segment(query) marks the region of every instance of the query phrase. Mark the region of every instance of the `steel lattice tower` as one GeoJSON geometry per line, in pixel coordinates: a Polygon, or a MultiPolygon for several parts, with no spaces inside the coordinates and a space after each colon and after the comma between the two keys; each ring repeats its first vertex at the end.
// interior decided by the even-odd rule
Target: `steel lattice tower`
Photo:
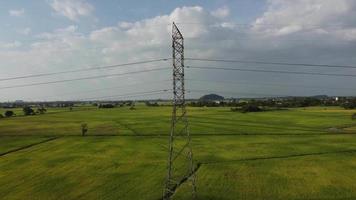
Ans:
{"type": "Polygon", "coordinates": [[[195,195],[196,186],[195,185],[195,178],[193,160],[193,156],[191,146],[191,140],[188,127],[188,121],[185,102],[184,68],[184,38],[175,23],[173,23],[172,30],[173,67],[173,108],[171,126],[171,130],[169,140],[169,146],[168,169],[163,197],[163,199],[170,199],[177,187],[186,180],[190,182],[192,186],[193,195],[195,195]]]}

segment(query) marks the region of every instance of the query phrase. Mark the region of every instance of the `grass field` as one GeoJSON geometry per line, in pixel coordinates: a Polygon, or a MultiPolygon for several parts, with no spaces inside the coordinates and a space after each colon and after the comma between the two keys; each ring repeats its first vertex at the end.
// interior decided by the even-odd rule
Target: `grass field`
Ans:
{"type": "MultiPolygon", "coordinates": [[[[167,155],[166,149],[170,124],[171,108],[167,106],[157,107],[137,106],[136,111],[126,108],[104,109],[100,110],[93,108],[75,109],[71,112],[49,111],[49,114],[26,117],[22,116],[0,119],[0,199],[160,199],[162,195],[167,155]],[[82,123],[87,123],[89,128],[88,137],[80,137],[81,132],[80,127],[82,123]]],[[[356,123],[351,120],[351,116],[355,111],[332,107],[315,107],[309,108],[243,114],[236,112],[231,112],[229,108],[189,108],[190,128],[193,139],[193,149],[196,162],[201,164],[197,172],[197,199],[322,199],[356,199],[356,123]]],[[[190,186],[184,182],[176,191],[173,199],[190,199],[190,186]]]]}

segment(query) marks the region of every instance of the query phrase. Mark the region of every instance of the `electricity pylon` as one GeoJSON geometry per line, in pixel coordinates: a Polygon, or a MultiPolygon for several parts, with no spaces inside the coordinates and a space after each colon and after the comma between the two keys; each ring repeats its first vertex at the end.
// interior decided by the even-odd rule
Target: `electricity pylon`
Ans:
{"type": "Polygon", "coordinates": [[[177,187],[185,181],[191,182],[193,197],[195,196],[196,187],[195,184],[195,178],[191,140],[188,127],[188,121],[186,109],[184,77],[184,40],[183,36],[175,23],[173,23],[172,30],[173,65],[173,108],[171,124],[171,130],[169,140],[169,151],[167,175],[163,197],[166,200],[171,199],[177,187]]]}

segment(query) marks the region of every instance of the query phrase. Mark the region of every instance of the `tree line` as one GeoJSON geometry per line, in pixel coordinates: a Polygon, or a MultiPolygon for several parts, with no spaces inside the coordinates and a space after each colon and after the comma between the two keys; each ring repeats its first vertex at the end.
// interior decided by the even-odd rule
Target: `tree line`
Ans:
{"type": "MultiPolygon", "coordinates": [[[[47,109],[43,107],[38,107],[35,111],[32,107],[28,106],[24,106],[22,110],[24,115],[27,116],[31,115],[44,114],[47,112],[47,109]]],[[[5,114],[0,114],[0,118],[9,117],[11,117],[16,116],[15,112],[11,110],[7,110],[3,113],[5,114]]]]}
{"type": "Polygon", "coordinates": [[[218,101],[191,101],[188,105],[195,107],[242,107],[251,106],[264,107],[287,108],[309,107],[312,106],[340,106],[346,109],[356,109],[356,97],[342,97],[337,99],[329,97],[325,98],[305,97],[287,97],[285,98],[277,98],[255,99],[235,100],[237,99],[218,101]]]}

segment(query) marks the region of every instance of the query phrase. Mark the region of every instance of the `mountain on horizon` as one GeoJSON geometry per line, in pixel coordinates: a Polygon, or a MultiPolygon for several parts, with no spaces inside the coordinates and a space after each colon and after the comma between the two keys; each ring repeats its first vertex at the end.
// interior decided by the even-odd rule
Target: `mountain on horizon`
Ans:
{"type": "Polygon", "coordinates": [[[209,94],[205,95],[199,98],[200,101],[219,101],[224,100],[224,97],[216,94],[209,94]]]}

